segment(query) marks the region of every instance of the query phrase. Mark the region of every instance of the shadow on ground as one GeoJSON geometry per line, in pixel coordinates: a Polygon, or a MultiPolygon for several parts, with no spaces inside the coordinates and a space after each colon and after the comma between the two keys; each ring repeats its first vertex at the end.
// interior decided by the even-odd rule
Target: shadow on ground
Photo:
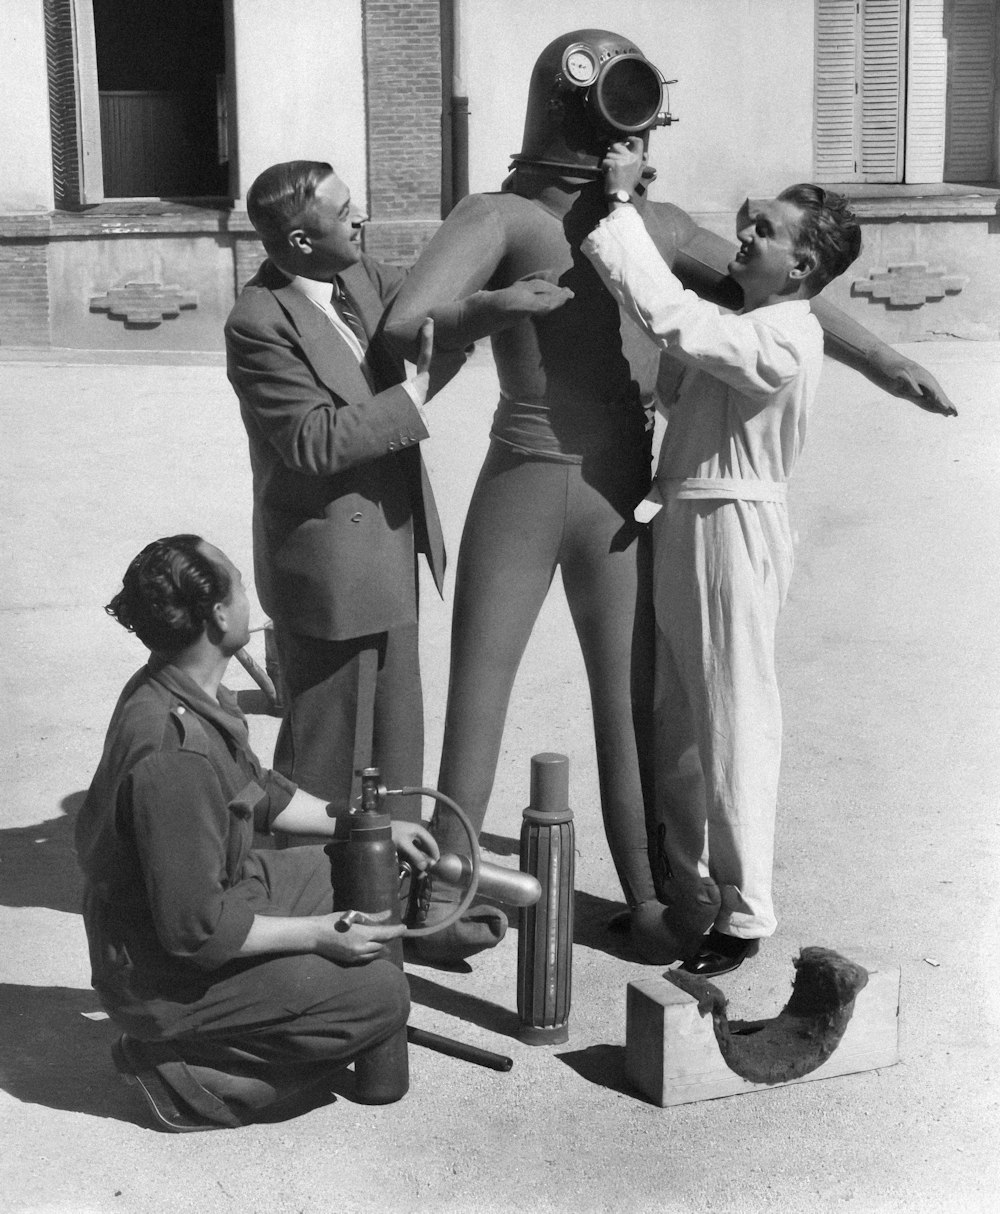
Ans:
{"type": "Polygon", "coordinates": [[[624,1074],[625,1047],[611,1044],[596,1044],[585,1049],[555,1054],[557,1058],[585,1080],[595,1085],[641,1100],[646,1100],[628,1084],[624,1074]]]}
{"type": "Polygon", "coordinates": [[[0,1086],[20,1102],[146,1125],[140,1110],[118,1079],[110,1056],[110,1046],[118,1031],[104,1018],[96,994],[90,990],[61,987],[38,987],[1,983],[0,988],[0,1086]],[[100,1019],[88,1018],[95,1013],[100,1019]]]}
{"type": "Polygon", "coordinates": [[[457,1018],[501,1035],[517,1037],[519,1022],[517,1015],[509,1009],[473,995],[453,990],[407,970],[412,1002],[431,1009],[444,1012],[457,1018]]]}
{"type": "Polygon", "coordinates": [[[0,831],[0,869],[4,874],[0,904],[13,907],[43,907],[64,912],[79,913],[82,899],[82,883],[74,846],[74,829],[77,814],[86,794],[82,791],[67,795],[61,802],[62,815],[39,823],[0,831]]]}

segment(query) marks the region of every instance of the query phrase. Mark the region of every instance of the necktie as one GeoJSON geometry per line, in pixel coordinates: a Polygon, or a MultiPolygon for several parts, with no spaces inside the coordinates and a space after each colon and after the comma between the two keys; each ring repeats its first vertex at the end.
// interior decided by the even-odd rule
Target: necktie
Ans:
{"type": "Polygon", "coordinates": [[[368,338],[361,321],[339,279],[335,278],[333,283],[332,304],[345,323],[357,338],[363,351],[367,351],[368,345],[368,338]]]}

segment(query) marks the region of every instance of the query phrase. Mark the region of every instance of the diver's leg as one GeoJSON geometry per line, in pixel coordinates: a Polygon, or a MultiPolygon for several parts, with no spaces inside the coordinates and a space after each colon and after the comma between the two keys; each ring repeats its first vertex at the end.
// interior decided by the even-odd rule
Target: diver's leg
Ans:
{"type": "Polygon", "coordinates": [[[631,495],[616,492],[618,486],[605,475],[599,484],[587,483],[585,470],[574,481],[566,537],[560,555],[563,583],[585,661],[592,704],[602,812],[608,844],[628,907],[632,908],[655,896],[647,851],[645,800],[636,725],[645,737],[651,709],[652,654],[648,584],[645,575],[645,537],[630,516],[631,495]]]}
{"type": "MultiPolygon", "coordinates": [[[[524,457],[494,443],[481,472],[466,521],[459,558],[453,619],[450,679],[438,788],[464,809],[477,835],[482,828],[495,775],[510,694],[523,652],[553,576],[565,499],[565,465],[524,457]]],[[[476,906],[450,927],[429,936],[407,942],[407,957],[427,963],[450,964],[496,944],[503,937],[507,925],[505,915],[494,907],[476,906]]],[[[423,887],[423,902],[417,914],[417,925],[433,926],[451,912],[460,891],[433,881],[423,887]]],[[[442,852],[469,852],[466,835],[453,813],[438,808],[431,825],[442,852]]]]}
{"type": "MultiPolygon", "coordinates": [[[[477,832],[481,830],[493,784],[511,690],[523,652],[552,580],[564,514],[566,465],[525,457],[494,443],[482,470],[467,515],[459,556],[453,614],[450,676],[438,789],[456,801],[467,814],[477,832]]],[[[468,852],[464,833],[447,811],[435,816],[435,834],[443,850],[468,852]]]]}

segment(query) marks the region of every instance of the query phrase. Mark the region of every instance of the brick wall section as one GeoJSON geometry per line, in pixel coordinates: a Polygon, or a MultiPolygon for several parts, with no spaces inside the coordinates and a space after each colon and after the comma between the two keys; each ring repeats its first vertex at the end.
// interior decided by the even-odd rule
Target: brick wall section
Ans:
{"type": "Polygon", "coordinates": [[[440,0],[363,0],[369,171],[368,193],[371,218],[365,233],[365,250],[384,260],[408,265],[434,232],[441,216],[441,109],[440,0]]]}
{"type": "Polygon", "coordinates": [[[234,236],[233,245],[235,280],[235,292],[237,296],[247,282],[254,275],[266,256],[263,246],[254,234],[234,236]]]}
{"type": "Polygon", "coordinates": [[[47,241],[39,238],[5,238],[0,241],[0,346],[16,347],[37,346],[47,347],[50,343],[49,297],[47,267],[47,241]]]}

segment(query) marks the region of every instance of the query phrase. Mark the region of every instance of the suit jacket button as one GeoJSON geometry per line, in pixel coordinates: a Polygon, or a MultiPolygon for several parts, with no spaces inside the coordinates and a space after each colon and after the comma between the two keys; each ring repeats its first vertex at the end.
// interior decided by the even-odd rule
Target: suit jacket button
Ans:
{"type": "Polygon", "coordinates": [[[363,517],[362,512],[355,512],[351,517],[351,522],[357,523],[361,521],[363,517]]]}
{"type": "Polygon", "coordinates": [[[394,451],[396,446],[396,444],[392,442],[388,442],[388,450],[390,451],[394,451]]]}

